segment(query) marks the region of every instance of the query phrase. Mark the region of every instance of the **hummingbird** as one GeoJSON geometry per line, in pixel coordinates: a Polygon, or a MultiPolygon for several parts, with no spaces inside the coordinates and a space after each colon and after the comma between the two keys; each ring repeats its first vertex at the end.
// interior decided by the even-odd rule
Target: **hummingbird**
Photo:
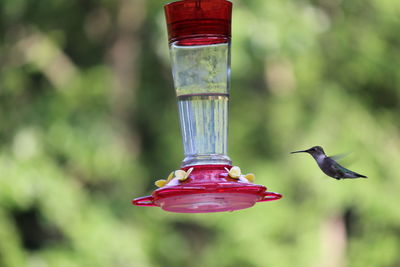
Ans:
{"type": "Polygon", "coordinates": [[[320,169],[327,175],[337,180],[349,178],[367,178],[367,176],[362,175],[358,173],[352,171],[342,166],[334,160],[334,157],[328,157],[321,146],[315,146],[309,149],[291,152],[291,154],[296,153],[309,153],[316,161],[320,169]]]}

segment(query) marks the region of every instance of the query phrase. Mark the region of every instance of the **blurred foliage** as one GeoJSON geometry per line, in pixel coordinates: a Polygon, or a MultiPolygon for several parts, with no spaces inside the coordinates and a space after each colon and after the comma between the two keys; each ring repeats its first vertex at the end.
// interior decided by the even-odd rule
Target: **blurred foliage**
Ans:
{"type": "Polygon", "coordinates": [[[147,194],[154,189],[153,182],[177,168],[183,157],[176,105],[170,69],[163,10],[164,1],[150,0],[39,0],[2,0],[0,7],[0,266],[283,266],[400,266],[400,178],[400,116],[400,70],[398,66],[400,59],[400,0],[240,0],[234,1],[232,56],[232,80],[230,114],[230,158],[246,172],[255,172],[257,182],[285,195],[282,200],[231,213],[203,214],[171,214],[156,208],[131,207],[129,199],[147,194]],[[336,181],[323,175],[311,157],[304,155],[288,155],[290,151],[308,148],[320,144],[330,154],[351,152],[351,169],[367,175],[370,179],[336,181]]]}

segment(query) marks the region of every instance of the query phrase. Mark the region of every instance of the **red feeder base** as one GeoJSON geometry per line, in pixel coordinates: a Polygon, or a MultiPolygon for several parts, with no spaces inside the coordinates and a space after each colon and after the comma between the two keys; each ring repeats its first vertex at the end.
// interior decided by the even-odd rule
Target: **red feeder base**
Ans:
{"type": "Polygon", "coordinates": [[[265,186],[240,181],[229,177],[225,168],[229,169],[233,166],[225,165],[197,165],[183,168],[186,172],[190,167],[194,168],[189,177],[179,185],[169,186],[165,186],[154,191],[152,195],[138,198],[132,200],[132,204],[139,206],[158,206],[167,211],[185,213],[201,213],[231,211],[243,209],[251,207],[257,202],[263,202],[281,199],[281,194],[267,191],[265,186]]]}

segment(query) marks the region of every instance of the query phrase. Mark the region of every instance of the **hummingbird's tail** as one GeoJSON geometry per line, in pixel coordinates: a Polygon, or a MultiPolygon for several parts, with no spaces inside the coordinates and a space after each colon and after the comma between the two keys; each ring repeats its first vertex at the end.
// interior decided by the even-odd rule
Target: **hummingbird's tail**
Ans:
{"type": "Polygon", "coordinates": [[[360,174],[352,171],[352,173],[351,173],[353,177],[349,177],[352,178],[367,178],[369,177],[360,174]]]}
{"type": "Polygon", "coordinates": [[[349,171],[351,170],[346,169],[347,171],[345,173],[343,178],[367,178],[367,176],[357,173],[353,171],[349,171]]]}

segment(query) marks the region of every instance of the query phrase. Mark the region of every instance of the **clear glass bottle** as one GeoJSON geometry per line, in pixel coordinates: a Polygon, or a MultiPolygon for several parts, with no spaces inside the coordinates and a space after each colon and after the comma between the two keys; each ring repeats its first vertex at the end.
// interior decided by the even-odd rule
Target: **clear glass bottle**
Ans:
{"type": "Polygon", "coordinates": [[[182,163],[182,167],[197,165],[230,165],[231,161],[227,154],[229,85],[230,81],[230,30],[231,2],[223,0],[188,0],[172,3],[166,6],[166,14],[170,40],[170,53],[174,85],[177,97],[185,158],[182,163]],[[190,19],[186,18],[185,14],[191,14],[190,19]],[[173,12],[178,9],[180,13],[173,12]]]}

